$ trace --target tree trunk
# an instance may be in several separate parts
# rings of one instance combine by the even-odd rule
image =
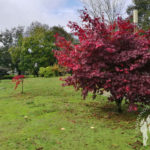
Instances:
[[[122,113],[121,102],[122,104],[122,98],[120,98],[116,100],[116,102],[117,108],[119,113]]]
[[[23,82],[23,78],[21,82],[22,84],[22,92],[21,92],[23,95],[23,87],[24,89],[23,85],[24,87]]]
[[[18,65],[15,66],[18,74],[19,75],[23,74],[22,73],[18,66]]]

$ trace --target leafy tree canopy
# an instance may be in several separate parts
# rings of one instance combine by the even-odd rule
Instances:
[[[27,72],[28,73],[32,73],[37,74],[39,67],[46,67],[50,65],[53,65],[56,61],[56,60],[53,55],[52,50],[55,46],[54,41],[54,35],[57,33],[69,40],[73,41],[71,34],[67,33],[63,28],[59,26],[55,26],[51,28],[47,25],[39,22],[34,22],[28,27],[27,28],[25,32],[24,27],[16,27],[5,31],[0,33],[0,66],[7,67],[5,68],[9,68],[13,71],[16,70],[19,74]]]
[[[55,47],[54,42],[54,36],[53,32],[48,29],[47,29],[42,26],[35,26],[31,31],[30,33],[29,31],[29,35],[28,37],[24,37],[22,44],[22,49],[20,66],[21,70],[28,71],[31,73],[36,74],[37,76],[40,67],[46,67],[50,65],[54,64],[55,60],[56,61],[53,55],[52,50]]]
[[[66,31],[65,31],[63,27],[59,26],[53,26],[51,29],[51,30],[54,34],[58,34],[57,33],[61,36],[65,38],[67,40],[73,41],[73,38],[71,34],[70,34]]]
[[[16,28],[12,28],[11,30],[7,30],[3,32],[0,33],[0,41],[1,45],[0,50],[0,66],[2,66],[13,69],[14,68],[16,64],[14,64],[14,60],[12,60],[11,55],[10,51],[9,53],[9,48],[17,46],[21,44],[20,41],[21,43],[21,39],[23,35],[24,28],[22,27],[18,27]]]
[[[83,11],[81,17],[83,26],[80,26],[76,23],[70,22],[70,27],[75,33],[79,38],[80,43],[76,45],[72,44],[72,42],[66,40],[62,37],[56,36],[56,45],[61,48],[61,51],[55,51],[55,55],[57,58],[60,65],[67,67],[69,71],[72,71],[72,75],[63,80],[65,81],[64,85],[73,85],[77,90],[82,89],[82,94],[84,98],[87,96],[88,92],[93,92],[93,98],[95,98],[97,94],[102,94],[104,90],[108,91],[112,94],[109,98],[110,101],[115,101],[118,107],[118,111],[121,111],[121,102],[124,97],[127,103],[129,103],[131,110],[136,110],[135,103],[140,102],[146,104],[150,104],[150,52],[149,54],[150,47],[150,30],[148,31],[139,30],[136,34],[134,31],[135,26],[127,20],[118,19],[113,25],[109,25],[104,22],[100,22],[98,18],[91,18],[86,11]]]

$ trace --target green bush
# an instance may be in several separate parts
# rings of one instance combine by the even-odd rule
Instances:
[[[2,79],[11,79],[16,75],[5,75],[0,78]],[[35,76],[31,75],[25,75],[24,74],[25,78],[33,78]]]
[[[54,71],[53,71],[51,66],[49,66],[45,68],[45,72],[44,77],[50,77],[55,76]]]
[[[44,67],[40,67],[39,71],[39,75],[40,77],[44,77],[46,69]]]
[[[45,68],[43,67],[42,66],[39,70],[39,76],[42,77],[47,77],[58,76],[65,75],[66,71],[65,72],[65,68],[63,68],[56,64],[52,65],[54,66],[49,66]]]
[[[56,64],[55,63],[52,67],[52,71],[53,71],[55,76],[59,76],[60,74],[59,70],[59,66]]]
[[[5,75],[0,78],[2,79],[11,79],[16,75]]]
[[[34,78],[34,75],[24,75],[26,79],[27,78]]]
[[[39,76],[42,77],[50,77],[54,76],[54,72],[52,70],[52,66],[49,66],[45,68],[43,67],[42,66],[39,70]]]

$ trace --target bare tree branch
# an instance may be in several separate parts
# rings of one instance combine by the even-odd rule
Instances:
[[[106,22],[110,23],[114,22],[117,17],[120,16],[124,15],[125,10],[124,7],[126,4],[126,0],[81,0],[84,4],[85,6],[88,10],[91,15],[91,16],[96,17],[100,17],[104,16],[106,21]]]

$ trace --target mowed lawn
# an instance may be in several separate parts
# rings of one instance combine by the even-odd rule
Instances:
[[[59,78],[29,78],[24,80],[24,94],[20,94],[21,90],[21,86],[19,85],[18,89],[14,90],[14,83],[10,80],[2,80],[0,83],[0,150],[111,150],[134,150],[132,149],[140,150],[149,149],[149,144],[146,148],[142,146],[142,134],[136,130],[136,120],[139,112],[132,112],[130,113],[125,110],[127,106],[124,103],[124,111],[121,115],[117,113],[115,104],[107,101],[107,97],[103,96],[98,96],[96,100],[92,100],[92,94],[89,94],[86,100],[82,100],[81,92],[75,92],[72,87],[62,87],[61,85],[62,81],[59,81]]]

